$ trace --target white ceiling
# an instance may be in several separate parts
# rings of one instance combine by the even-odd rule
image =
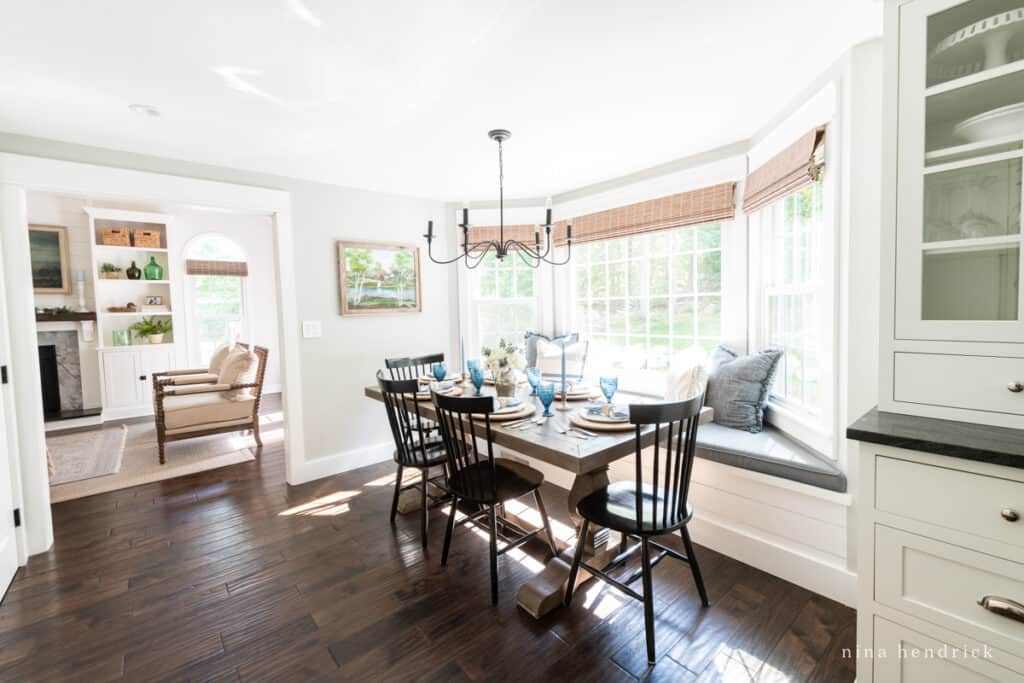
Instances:
[[[492,198],[496,193],[496,150],[485,131],[499,126],[513,130],[506,148],[506,195],[517,196],[553,194],[748,138],[851,45],[881,33],[881,3],[876,0],[434,0],[347,1],[331,0],[102,0],[0,0],[0,130],[359,187],[449,200]],[[154,104],[163,116],[149,119],[128,111],[129,103]]]

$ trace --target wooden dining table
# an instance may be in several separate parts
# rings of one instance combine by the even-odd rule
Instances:
[[[614,432],[590,432],[597,435],[586,439],[560,432],[567,426],[570,412],[588,403],[584,401],[567,401],[563,407],[559,401],[552,405],[553,416],[540,425],[525,429],[507,426],[499,421],[491,420],[493,442],[506,450],[540,461],[569,472],[573,477],[568,497],[569,513],[578,530],[582,524],[575,508],[578,502],[591,493],[609,484],[609,467],[612,462],[634,454],[636,446],[636,429]],[[517,595],[517,604],[534,617],[539,618],[561,605],[569,573],[574,547],[560,542],[561,555],[550,559],[542,571],[523,584]],[[598,567],[605,566],[618,552],[620,538],[617,533],[590,524],[583,555],[588,563]],[[650,403],[656,398],[620,392],[616,396],[616,403]],[[437,419],[431,400],[423,400],[419,402],[421,416],[430,419]],[[641,444],[646,447],[654,442],[654,428],[650,427],[641,432]],[[383,401],[379,386],[365,387],[364,393],[368,398]],[[409,496],[417,498],[405,506],[411,511],[418,510],[420,505],[417,491],[410,491]],[[527,387],[517,393],[520,398],[531,401]],[[495,395],[494,386],[483,386],[483,395]],[[466,382],[463,386],[464,395],[471,396],[474,388]],[[705,422],[711,418],[710,408],[705,408],[700,421]],[[523,522],[506,509],[506,515],[522,527]],[[590,578],[582,569],[576,585]],[[534,417],[541,416],[542,408],[538,402]]]

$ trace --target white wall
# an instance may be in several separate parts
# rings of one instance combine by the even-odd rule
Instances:
[[[277,333],[278,315],[276,296],[275,258],[272,221],[270,217],[194,209],[179,209],[169,211],[174,217],[175,238],[168,259],[178,273],[184,273],[185,253],[191,240],[198,235],[216,233],[226,236],[240,246],[245,255],[249,271],[246,286],[248,309],[252,324],[252,342],[269,348],[267,372],[265,378],[265,391],[279,391],[281,386],[280,346]],[[199,359],[189,346],[189,337],[183,329],[175,338],[187,351],[187,355],[179,360],[183,367],[202,367],[209,359]],[[171,299],[187,314],[188,299],[184,278],[172,278]]]

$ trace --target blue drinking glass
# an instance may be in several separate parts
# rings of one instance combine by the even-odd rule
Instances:
[[[617,390],[618,384],[618,377],[600,377],[600,387],[602,392],[606,398],[608,403],[612,404],[612,399]]]
[[[475,392],[474,396],[481,396],[481,387],[483,386],[485,377],[483,370],[478,366],[476,367],[471,367],[470,372],[470,379],[475,388]]]
[[[435,379],[439,382],[443,381],[447,375],[447,364],[443,362],[433,363],[432,369]]]
[[[480,369],[480,359],[470,359],[466,361],[466,367],[467,371],[471,371],[474,369]]]
[[[531,396],[537,396],[538,394],[537,388],[541,381],[542,375],[540,368],[534,367],[526,368],[526,374],[528,381],[532,388]]]
[[[539,384],[537,388],[537,394],[544,408],[543,417],[552,417],[553,415],[550,410],[550,406],[554,400],[555,394],[555,384],[549,382]]]

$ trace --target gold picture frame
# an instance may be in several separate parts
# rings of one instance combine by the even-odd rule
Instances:
[[[51,294],[67,294],[71,292],[70,262],[69,258],[67,228],[63,226],[39,225],[29,225],[29,236],[33,289],[34,293]]]
[[[337,248],[341,316],[418,313],[422,311],[421,283],[419,257],[419,248],[413,245],[381,242],[367,242],[351,240],[338,240]]]

